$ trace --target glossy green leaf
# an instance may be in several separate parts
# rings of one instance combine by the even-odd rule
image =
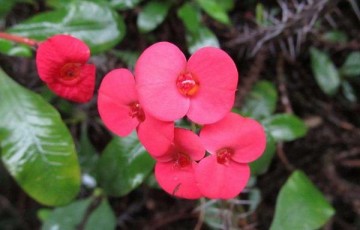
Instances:
[[[259,119],[267,117],[274,113],[275,109],[276,109],[276,105],[278,98],[277,92],[275,86],[271,82],[267,81],[258,81],[254,86],[252,90],[245,99],[244,104],[241,109],[241,112],[246,115],[254,118]]]
[[[147,3],[139,14],[137,20],[137,25],[140,31],[140,32],[144,33],[152,31],[164,21],[168,13],[170,7],[170,3],[166,2],[149,1],[151,2]]]
[[[290,114],[277,114],[275,115],[270,117],[264,120],[263,119],[263,124],[270,133],[272,137],[273,137],[275,141],[291,141],[302,137],[306,135],[307,130],[307,126],[305,124],[301,119],[294,115]]]
[[[197,33],[201,25],[200,26],[201,17],[199,9],[193,4],[189,2],[187,2],[178,9],[177,14],[178,16],[182,21],[188,31],[192,33]]]
[[[116,217],[107,200],[103,199],[99,206],[93,211],[85,225],[85,230],[99,230],[99,228],[103,229],[104,230],[111,230],[116,229]]]
[[[101,226],[101,229],[115,229],[116,223],[116,219],[114,214],[107,200],[103,198],[97,197],[91,197],[86,199],[75,201],[67,206],[59,207],[53,210],[48,216],[44,222],[41,229],[44,230],[51,230],[56,229],[63,230],[74,230],[79,229],[79,225],[82,225],[84,230],[88,230],[99,229]]]
[[[335,42],[344,43],[348,41],[348,39],[347,34],[341,31],[337,30],[331,30],[333,31],[326,32],[322,37],[323,39],[331,42]]]
[[[267,132],[267,137],[266,148],[264,152],[261,157],[256,160],[255,161],[250,163],[251,170],[251,174],[254,175],[259,175],[263,174],[268,171],[268,169],[274,156],[276,149],[276,143],[274,139],[271,135],[271,134]]]
[[[358,51],[357,51],[349,54],[346,59],[340,70],[340,73],[343,75],[351,77],[360,77],[360,52]]]
[[[24,45],[12,43],[12,42],[6,40],[0,39],[0,53],[11,56],[26,57],[32,57],[32,52],[30,47]]]
[[[324,93],[328,95],[333,95],[337,92],[340,85],[340,79],[338,71],[328,55],[328,54],[319,50],[315,48],[311,48],[310,50],[311,64],[312,70],[316,80],[319,86]]]
[[[67,6],[66,8],[60,8],[53,11],[39,14],[9,29],[9,32],[39,40],[44,40],[52,35],[65,33],[70,34],[86,42],[90,46],[92,53],[97,53],[111,48],[122,40],[125,34],[125,27],[123,19],[105,3],[101,3],[86,1],[75,1]]]
[[[145,150],[138,140],[138,139],[134,131],[130,136],[123,138],[115,137],[108,145],[102,154],[99,161],[97,173],[99,182],[101,187],[105,190],[108,195],[117,196],[124,196],[140,185],[146,178],[152,170],[155,162]]]
[[[5,166],[21,187],[32,197],[39,202],[48,205],[61,205],[70,202],[79,191],[80,183],[80,172],[74,145],[72,138],[68,130],[57,111],[40,96],[26,89],[19,85],[11,79],[0,69],[0,147],[2,151],[1,157]]]
[[[223,7],[227,5],[225,5],[219,0],[197,0],[198,3],[203,10],[210,16],[216,20],[222,23],[229,25],[230,23],[230,19],[226,11],[227,9]]]
[[[200,27],[197,33],[189,33],[186,35],[186,39],[188,46],[188,51],[192,54],[198,50],[199,49],[206,46],[219,47],[219,42],[217,38],[213,32],[209,29],[205,27]]]
[[[293,172],[279,192],[277,199],[274,218],[270,230],[311,230],[318,229],[322,226],[334,215],[335,211],[333,207],[328,202],[323,195],[315,186],[303,172],[298,170],[298,171]]]
[[[142,0],[110,0],[110,5],[116,9],[120,10],[125,9],[131,9],[138,5]]]

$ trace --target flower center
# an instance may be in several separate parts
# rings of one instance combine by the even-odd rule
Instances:
[[[61,68],[60,72],[60,76],[61,80],[68,81],[70,81],[75,79],[80,76],[81,64],[79,63],[67,63]]]
[[[181,73],[178,77],[176,81],[176,85],[178,90],[182,95],[187,96],[192,96],[196,94],[199,88],[199,83],[196,79],[191,73],[187,72],[183,73]]]
[[[175,165],[181,168],[185,167],[190,165],[192,161],[190,157],[186,154],[180,152],[176,154],[175,159]]]
[[[133,118],[137,118],[139,122],[143,122],[145,119],[145,114],[143,110],[138,102],[135,102],[129,105],[130,109],[129,116]]]
[[[228,165],[230,160],[233,153],[233,150],[229,148],[223,148],[221,149],[216,152],[217,162],[220,164]]]

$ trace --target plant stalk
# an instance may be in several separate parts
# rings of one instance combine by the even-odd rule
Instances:
[[[29,46],[36,47],[38,45],[38,41],[33,40],[25,37],[23,37],[16,35],[11,34],[4,32],[0,32],[0,38],[11,41],[18,43],[24,44]]]

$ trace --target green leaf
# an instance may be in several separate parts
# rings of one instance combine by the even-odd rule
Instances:
[[[12,43],[12,42],[6,40],[0,39],[0,53],[11,56],[26,57],[32,57],[32,52],[30,48],[30,47],[24,45]]]
[[[140,31],[140,32],[145,33],[149,32],[153,30],[164,21],[168,13],[170,7],[170,3],[166,2],[160,2],[152,1],[148,3],[147,3],[139,14],[137,20],[137,25]]]
[[[87,209],[90,205],[92,201],[92,198],[87,198],[87,199],[76,201],[66,206],[57,208],[52,211],[48,216],[43,225],[41,229],[43,230],[62,229],[75,230],[78,224],[79,225],[80,224],[85,214]]]
[[[79,191],[80,183],[80,172],[74,145],[72,138],[68,130],[57,111],[40,96],[22,87],[12,80],[0,69],[0,147],[2,151],[1,157],[5,166],[18,183],[29,195],[42,204],[51,205],[62,205],[70,202]]]
[[[360,52],[358,51],[357,51],[349,54],[346,59],[340,70],[341,75],[343,75],[351,77],[356,77],[360,76]]]
[[[275,112],[278,97],[276,89],[272,83],[268,81],[258,81],[254,86],[252,90],[245,99],[243,107],[241,108],[241,112],[246,115],[252,117],[256,119],[260,119],[269,116]]]
[[[228,11],[232,10],[234,7],[234,0],[215,0],[219,7],[221,7],[223,10]]]
[[[256,21],[258,25],[263,25],[267,24],[265,22],[265,18],[264,13],[265,15],[264,9],[264,5],[262,3],[258,3],[257,2],[255,11],[256,13]]]
[[[49,217],[52,212],[52,210],[48,208],[42,208],[37,211],[37,215],[38,219],[42,222],[45,222]]]
[[[251,174],[254,175],[259,175],[263,174],[268,171],[268,169],[274,156],[276,148],[276,143],[274,139],[271,135],[270,133],[266,132],[267,137],[266,148],[262,156],[255,161],[250,163],[251,170]]]
[[[53,35],[66,33],[74,36],[86,42],[91,49],[92,53],[96,53],[104,51],[111,48],[122,40],[125,34],[125,27],[123,19],[105,3],[99,3],[87,1],[74,1],[65,8],[60,8],[54,11],[38,14],[22,23],[10,28],[8,32],[31,38],[38,40],[44,40]]]
[[[82,171],[82,181],[84,185],[90,188],[94,188],[96,185],[96,168],[98,161],[99,157],[95,148],[92,144],[88,136],[87,124],[86,123],[82,123],[81,132],[80,143],[78,153],[79,157],[79,161]]]
[[[41,229],[46,230],[60,229],[73,230],[78,229],[80,224],[84,224],[86,230],[90,230],[97,229],[101,226],[102,229],[115,229],[116,225],[116,219],[114,214],[107,200],[103,198],[97,197],[92,197],[85,199],[76,201],[66,206],[57,208],[52,211],[48,216],[44,222]]]
[[[201,20],[199,8],[198,10],[195,5],[189,2],[187,2],[178,9],[177,14],[184,24],[187,30],[191,32],[192,33],[197,33],[197,32],[200,28],[200,20]]]
[[[226,8],[226,4],[221,3],[221,1],[219,0],[197,0],[198,3],[203,10],[211,17],[219,22],[223,23],[227,25],[230,25],[230,19],[228,15],[225,6]]]
[[[270,230],[309,230],[318,229],[322,226],[334,215],[335,211],[333,207],[328,202],[323,195],[308,178],[303,172],[298,170],[292,173],[280,191],[277,199],[274,218]]]
[[[108,144],[100,158],[97,173],[100,186],[106,191],[108,195],[117,196],[124,196],[140,185],[146,178],[152,170],[155,162],[145,150],[138,140],[134,131],[130,136],[123,138],[116,137]]]
[[[262,121],[263,124],[270,133],[272,137],[273,137],[275,141],[292,141],[299,138],[304,137],[307,131],[307,127],[303,121],[301,119],[294,115],[290,114],[277,114],[275,115],[270,117]]]
[[[357,102],[357,96],[355,90],[348,81],[343,81],[342,84],[342,92],[345,98],[349,101],[353,103]]]
[[[316,80],[319,86],[324,93],[331,96],[335,94],[337,92],[340,85],[340,79],[338,71],[328,55],[325,53],[315,48],[311,48],[310,50],[311,64],[312,70]]]
[[[77,1],[75,0],[46,0],[46,5],[52,8],[66,8],[69,4],[73,4],[74,1]]]
[[[116,228],[116,217],[107,200],[103,199],[102,201],[95,211],[93,211],[87,222],[85,226],[85,230],[99,230],[99,228],[106,230],[112,230]]]
[[[326,33],[322,36],[323,39],[331,42],[335,42],[344,43],[348,41],[348,39],[347,34],[341,31],[337,30],[333,30]]]
[[[142,0],[110,0],[110,2],[111,6],[118,10],[128,9],[132,9],[139,4]]]
[[[188,33],[186,36],[186,40],[188,45],[188,49],[189,53],[193,54],[195,52],[199,49],[206,46],[219,47],[219,42],[217,38],[213,32],[207,28],[205,27],[200,27],[197,33]]]

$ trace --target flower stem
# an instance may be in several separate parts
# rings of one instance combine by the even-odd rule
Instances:
[[[24,37],[3,32],[0,32],[0,38],[11,41],[18,43],[21,43],[29,46],[36,47],[38,44],[38,42],[34,40]]]

